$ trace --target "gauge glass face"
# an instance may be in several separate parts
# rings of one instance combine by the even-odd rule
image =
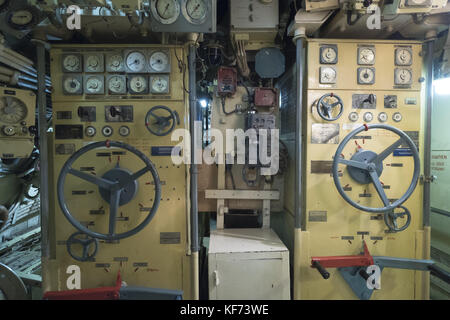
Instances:
[[[396,64],[399,65],[410,65],[412,61],[412,56],[411,51],[405,48],[401,48],[396,50]]]
[[[321,67],[320,70],[320,83],[335,83],[336,81],[336,72],[334,68],[328,67]]]
[[[88,78],[86,82],[86,89],[87,93],[93,93],[91,94],[101,93],[103,90],[103,83],[100,79],[95,77],[90,77],[92,78]]]
[[[164,77],[158,76],[152,78],[151,83],[152,92],[157,93],[164,93],[168,91],[168,79]]]
[[[187,0],[186,5],[186,11],[189,17],[194,20],[199,21],[203,20],[206,16],[207,12],[207,6],[204,0]]]
[[[64,80],[64,88],[67,93],[77,93],[81,88],[81,84],[79,80],[77,78],[73,77],[69,77]]]
[[[81,61],[79,56],[73,55],[69,55],[64,58],[63,63],[64,68],[68,71],[77,71],[80,69]]]
[[[369,48],[361,48],[359,51],[359,63],[362,64],[373,64],[375,59],[375,54],[373,49]]]
[[[373,84],[375,79],[375,74],[374,69],[368,68],[359,68],[358,75],[358,83],[361,84]]]
[[[140,52],[133,52],[129,53],[126,59],[126,64],[129,69],[133,72],[140,72],[144,70],[145,69],[146,59],[144,54]]]
[[[141,76],[134,76],[130,81],[130,87],[133,92],[138,93],[143,93],[147,88],[147,82],[145,78]]]
[[[13,13],[11,17],[11,22],[17,25],[25,25],[29,24],[32,20],[33,19],[33,15],[30,11],[26,10],[18,10]]]
[[[403,85],[407,84],[411,84],[412,80],[412,74],[410,70],[406,69],[397,69],[395,75],[395,84]]]
[[[167,68],[169,63],[169,59],[167,55],[163,52],[156,52],[151,55],[151,56],[149,60],[150,65],[152,69],[158,72],[162,72],[163,71]]]
[[[86,60],[86,67],[88,71],[95,72],[99,72],[102,67],[101,59],[100,56],[94,55],[90,56],[88,56]]]
[[[108,63],[107,61],[110,70],[113,71],[121,71],[123,67],[123,59],[121,55],[113,55],[108,58]]]
[[[117,93],[115,94],[121,93],[125,93],[126,91],[126,82],[125,78],[118,76],[114,76],[110,78],[108,82],[108,89],[113,93]]]
[[[4,97],[0,99],[0,122],[11,124],[19,123],[25,119],[27,115],[27,109],[25,104],[20,100],[14,97]]]
[[[337,53],[335,49],[331,47],[327,47],[322,50],[321,58],[322,56],[322,61],[326,63],[332,63],[335,61],[337,57]]]
[[[179,11],[179,7],[177,1],[175,0],[157,0],[156,3],[156,10],[159,16],[163,19],[168,20],[173,18],[178,15]]]

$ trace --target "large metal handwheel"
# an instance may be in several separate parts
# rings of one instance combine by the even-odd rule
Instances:
[[[57,191],[58,201],[63,214],[76,229],[92,237],[108,241],[121,239],[129,237],[139,232],[151,222],[158,208],[161,197],[161,183],[158,174],[154,165],[143,153],[131,146],[122,142],[110,141],[103,141],[89,144],[75,152],[65,163],[58,178]],[[95,232],[82,225],[78,220],[74,218],[67,206],[64,194],[64,186],[68,173],[81,179],[92,183],[98,186],[103,199],[107,201],[110,207],[109,222],[109,232],[106,234]],[[125,149],[139,157],[145,163],[145,167],[133,174],[121,168],[115,168],[107,172],[100,178],[90,174],[72,168],[72,164],[81,156],[91,150],[105,147],[115,147]],[[115,232],[117,214],[119,206],[123,205],[131,201],[137,190],[137,180],[147,172],[152,173],[155,189],[154,200],[152,208],[146,218],[135,228],[125,232],[117,234]]]
[[[167,135],[174,130],[176,124],[180,124],[178,113],[165,106],[153,106],[148,112],[145,118],[145,125],[148,130],[153,134],[157,136],[163,136]],[[167,113],[167,116],[160,116],[154,112],[160,110],[161,110]]]
[[[332,167],[332,171],[334,182],[339,193],[347,202],[357,209],[374,213],[384,213],[392,210],[398,207],[410,197],[416,186],[419,178],[420,170],[420,161],[418,151],[414,143],[408,135],[402,131],[394,127],[383,124],[371,124],[362,126],[354,130],[344,138],[338,147],[335,154]],[[408,144],[414,160],[414,168],[412,180],[406,192],[397,200],[391,203],[386,195],[379,178],[383,170],[383,161],[396,149],[404,143]],[[393,132],[401,138],[391,145],[379,154],[372,151],[360,149],[354,154],[350,160],[343,159],[341,156],[343,150],[349,141],[358,134],[363,131],[367,131],[373,129],[383,129]],[[338,168],[338,164],[345,164],[349,174],[354,180],[362,184],[373,183],[377,192],[385,207],[378,208],[363,206],[350,199],[344,190],[339,179]]]
[[[317,111],[321,118],[327,121],[334,121],[338,119],[342,114],[344,109],[344,107],[342,99],[338,96],[333,94],[333,93],[323,95],[318,101],[317,104]],[[337,107],[339,107],[339,111],[337,115],[333,117],[333,110]],[[329,103],[329,100],[335,101],[333,102]]]

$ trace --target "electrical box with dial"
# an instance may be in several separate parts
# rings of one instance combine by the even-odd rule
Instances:
[[[358,84],[369,85],[374,84],[375,82],[375,68],[363,67],[361,67],[357,69],[357,80]]]
[[[171,70],[170,65],[170,56],[168,51],[152,51],[154,52],[150,52],[149,59],[149,64],[150,72],[153,73],[170,73]]]
[[[395,64],[398,66],[410,66],[412,63],[412,52],[411,48],[407,47],[400,47],[395,50]]]
[[[127,72],[138,73],[147,72],[147,67],[146,69],[147,62],[146,55],[141,51],[127,51],[125,55],[125,64],[126,70]]]
[[[84,71],[86,72],[93,73],[97,73],[104,72],[104,58],[103,54],[91,53],[93,54],[85,54],[84,57]]]
[[[73,74],[75,75],[67,75],[63,76],[63,80],[62,84],[63,88],[63,93],[66,95],[82,95],[83,93],[83,82],[82,77],[81,75],[77,75]]]
[[[107,86],[109,93],[114,95],[121,94],[126,94],[127,92],[126,76],[120,75],[109,75],[107,78]]]
[[[323,64],[336,64],[338,61],[338,49],[336,45],[328,45],[326,46],[321,46],[320,49],[320,63]]]
[[[375,48],[373,47],[359,47],[358,50],[358,64],[363,65],[373,65],[375,62]]]
[[[82,56],[78,54],[65,54],[67,55],[62,55],[62,67],[64,72],[82,72]]]
[[[148,93],[148,82],[147,77],[146,77],[142,75],[133,75],[128,77],[128,85],[129,93],[134,94],[144,94]]]
[[[336,69],[333,67],[320,67],[320,83],[323,84],[335,84],[336,82],[336,78],[337,74],[336,73]]]
[[[396,68],[394,72],[394,83],[395,85],[408,86],[412,84],[412,70],[408,68]]]
[[[84,86],[84,90],[85,94],[89,94],[96,95],[103,94],[105,93],[104,86],[104,79],[103,75],[88,75],[90,76],[85,76]]]
[[[169,76],[167,75],[156,75],[150,77],[150,92],[154,94],[169,93]]]
[[[116,52],[115,53],[111,53],[106,55],[106,71],[109,72],[121,72],[125,71],[125,67],[124,60],[121,52]]]

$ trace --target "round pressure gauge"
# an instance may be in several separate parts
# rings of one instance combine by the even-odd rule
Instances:
[[[411,84],[412,82],[412,71],[408,69],[396,69],[395,72],[395,84],[398,85],[404,85]]]
[[[99,72],[103,71],[102,68],[102,64],[101,57],[97,55],[91,55],[86,58],[86,63],[85,67],[87,72]]]
[[[151,5],[151,10],[154,18],[163,24],[170,24],[176,21],[180,13],[180,6],[178,0],[152,0]]]
[[[359,64],[363,64],[372,65],[373,64],[375,60],[375,56],[374,49],[372,48],[361,48],[359,49],[358,58],[358,62]]]
[[[373,68],[358,68],[358,83],[361,84],[373,84],[375,81],[375,69]]]
[[[124,76],[113,76],[109,78],[108,83],[108,88],[111,93],[116,94],[121,94],[126,93],[126,80]]]
[[[388,120],[388,116],[385,112],[381,112],[378,116],[378,120],[381,122],[386,122]]]
[[[130,79],[130,83],[129,84],[131,93],[135,93],[139,94],[140,93],[145,93],[147,90],[147,81],[145,77],[141,76],[135,76]]]
[[[334,68],[330,67],[321,67],[320,70],[320,83],[324,84],[329,83],[336,83],[336,71]]]
[[[160,76],[156,76],[151,78],[151,89],[152,93],[167,93],[169,88],[168,78],[166,77]]]
[[[76,77],[66,77],[63,84],[65,92],[71,94],[75,94],[79,92],[81,90],[82,84]]]
[[[337,52],[335,47],[321,47],[321,51],[320,49],[321,55],[320,63],[336,63],[337,61]]]
[[[373,114],[370,112],[366,112],[365,114],[364,112],[363,118],[365,122],[371,122],[373,119]]]
[[[166,53],[159,51],[153,53],[150,57],[149,62],[150,66],[154,71],[158,72],[162,72],[166,70],[169,64],[169,59]]]
[[[88,77],[86,81],[85,93],[90,94],[99,94],[104,92],[103,83],[103,82],[100,78],[96,77]]]
[[[123,57],[120,55],[111,55],[113,56],[109,56],[107,60],[107,65],[109,69],[110,70],[114,72],[122,71],[123,67]]]
[[[204,22],[206,20],[208,8],[205,0],[184,0],[183,7],[182,6],[184,16],[185,16],[188,21],[195,24],[200,24]]]
[[[355,112],[351,112],[349,115],[349,120],[353,122],[356,122],[359,118],[358,114]]]
[[[63,62],[63,68],[70,72],[76,72],[80,70],[81,65],[81,61],[80,56],[74,55],[68,55],[64,57]]]
[[[395,52],[395,59],[396,65],[411,65],[412,61],[412,53],[410,49],[408,48],[397,48]]]
[[[126,59],[126,64],[127,68],[133,72],[139,72],[144,71],[146,63],[146,59],[144,54],[140,52],[137,51],[129,53]]]
[[[19,123],[25,119],[28,113],[26,105],[22,101],[17,98],[7,96],[0,99],[0,122],[11,124]]]

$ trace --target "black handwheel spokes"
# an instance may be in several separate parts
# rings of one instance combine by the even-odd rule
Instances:
[[[145,125],[148,130],[153,134],[157,136],[163,136],[167,135],[174,130],[176,124],[180,123],[178,115],[176,112],[165,106],[153,106],[148,112],[145,118]],[[168,116],[158,115],[155,113],[157,111],[165,112]],[[154,118],[153,122],[150,118]]]
[[[142,152],[131,146],[122,142],[110,141],[106,141],[89,144],[80,149],[71,156],[66,162],[61,170],[58,180],[57,190],[58,202],[63,213],[68,220],[77,230],[94,238],[111,241],[129,237],[139,232],[150,223],[157,211],[161,198],[161,183],[155,166]],[[108,202],[110,211],[108,226],[108,233],[100,233],[89,229],[78,221],[69,210],[66,203],[64,192],[64,187],[67,176],[69,173],[98,186],[100,194],[105,201]],[[100,178],[90,174],[76,170],[72,168],[73,163],[81,156],[91,150],[105,147],[109,148],[114,147],[124,149],[135,155],[144,162],[145,167],[132,174],[127,170],[118,166],[108,171]],[[119,207],[132,201],[138,189],[137,179],[141,178],[147,172],[151,173],[153,179],[154,189],[154,202],[148,214],[143,221],[134,228],[125,232],[116,234],[116,225]]]
[[[332,121],[336,120],[342,115],[344,108],[343,102],[341,98],[338,96],[331,93],[323,95],[318,101],[317,104],[317,111],[320,117],[325,120],[328,121]],[[339,110],[336,116],[332,117],[333,110],[339,106]],[[332,103],[326,101],[325,99],[335,99],[336,101]]]
[[[360,210],[375,213],[387,213],[391,212],[407,200],[413,192],[418,182],[420,171],[420,164],[419,155],[416,146],[409,136],[402,131],[392,126],[381,124],[375,124],[371,125],[365,125],[354,130],[344,138],[338,147],[335,154],[332,167],[333,179],[336,187],[341,196],[351,205]],[[411,182],[405,193],[398,199],[391,203],[384,190],[383,185],[380,180],[380,176],[383,170],[383,161],[399,147],[404,143],[407,144],[412,153],[414,161],[414,170]],[[345,147],[355,136],[361,132],[370,130],[372,129],[383,129],[393,132],[399,136],[399,139],[384,150],[380,154],[367,150],[359,149],[350,160],[342,159],[342,153]],[[377,208],[364,206],[350,199],[340,182],[338,168],[339,163],[347,166],[347,171],[352,179],[361,184],[373,184],[378,195],[383,203],[383,207]],[[389,228],[393,230],[405,230],[397,227],[393,221]],[[410,215],[406,210],[404,214]]]
[[[399,206],[399,207],[391,211],[385,213],[384,216],[384,220],[389,229],[389,232],[399,232],[405,230],[410,224],[411,220],[411,216],[410,212],[407,208],[403,206]],[[399,227],[399,222],[398,224],[399,219],[405,219],[405,215],[406,216],[406,220],[403,224],[403,225]],[[403,210],[400,212],[395,213],[395,210],[399,210],[397,209]]]
[[[87,261],[92,261],[97,253],[98,249],[98,240],[89,236],[82,232],[76,232],[72,234],[66,242],[67,249],[71,257],[78,261],[84,262]],[[73,252],[73,246],[76,244],[82,246],[82,252],[81,256],[77,255]]]

